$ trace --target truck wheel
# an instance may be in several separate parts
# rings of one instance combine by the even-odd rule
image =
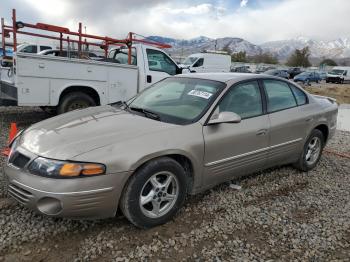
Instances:
[[[88,108],[86,107],[96,106],[96,103],[92,97],[85,93],[81,92],[72,92],[63,96],[61,99],[57,109],[57,113],[60,114],[79,109]]]
[[[136,226],[142,228],[149,228],[163,224],[169,221],[183,205],[187,192],[187,178],[183,167],[176,161],[167,157],[163,157],[147,163],[130,178],[125,188],[120,201],[120,208],[127,219]]]
[[[313,169],[317,164],[322,154],[323,149],[324,147],[324,143],[325,143],[323,134],[320,130],[316,129],[311,132],[311,133],[304,146],[299,159],[295,164],[294,162],[294,167],[302,171],[309,171]]]

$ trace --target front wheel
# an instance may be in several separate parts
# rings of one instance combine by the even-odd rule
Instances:
[[[324,146],[324,142],[325,144],[323,133],[319,130],[316,129],[312,131],[312,132],[304,145],[304,146],[303,150],[299,159],[294,165],[296,168],[302,171],[309,171],[313,169],[317,164],[322,154],[322,153]]]
[[[174,216],[184,203],[187,192],[187,178],[183,167],[176,161],[167,157],[163,157],[147,163],[142,167],[131,177],[126,186],[120,201],[120,207],[123,213],[129,221],[138,227],[143,228],[149,228],[166,223]]]

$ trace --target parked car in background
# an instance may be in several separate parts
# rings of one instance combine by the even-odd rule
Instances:
[[[265,74],[275,76],[287,79],[289,79],[289,75],[287,71],[288,70],[282,70],[274,69],[270,69],[272,70],[268,70],[263,73]]]
[[[287,73],[288,71],[289,75],[290,79],[292,79],[297,75],[298,75],[305,71],[303,71],[298,67],[295,67],[288,69]]]
[[[350,67],[341,67],[335,66],[327,75],[326,82],[337,83],[344,83],[344,81],[350,81]]]
[[[86,59],[96,58],[98,57],[95,53],[87,51],[81,51],[79,56],[79,52],[75,50],[71,51],[65,50],[60,51],[59,49],[47,49],[49,50],[45,50],[38,53],[38,55],[57,56],[61,57],[80,58],[88,58]]]
[[[258,74],[263,73],[269,70],[276,69],[275,67],[271,66],[258,66],[254,72],[254,73]]]
[[[251,71],[249,66],[235,66],[231,68],[231,72],[235,72],[246,73],[252,73],[252,71]]]
[[[54,217],[88,218],[92,219],[114,217],[119,208],[130,222],[141,228],[149,228],[168,222],[183,205],[187,195],[202,192],[218,184],[277,165],[291,164],[303,171],[312,170],[318,163],[326,143],[335,134],[338,106],[333,99],[311,95],[289,81],[280,78],[264,75],[222,73],[218,74],[190,74],[166,78],[154,84],[120,107],[109,105],[75,111],[37,123],[20,133],[12,142],[10,155],[4,170],[8,183],[8,194],[25,206],[41,214]]]
[[[310,84],[311,82],[315,82],[317,83],[322,80],[321,79],[320,75],[316,72],[304,72],[294,77],[294,82],[302,82],[304,84]]]
[[[184,63],[179,66],[183,68],[189,69],[189,71],[194,73],[217,72],[230,72],[231,66],[231,56],[226,54],[208,53],[196,53],[198,54],[193,54],[189,56],[185,59]]]
[[[327,76],[327,72],[323,71],[318,71],[318,73],[320,76],[321,80],[326,80]]]

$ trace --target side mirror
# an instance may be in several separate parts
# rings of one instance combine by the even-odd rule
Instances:
[[[241,122],[241,117],[237,114],[233,112],[222,112],[217,115],[215,113],[209,121],[208,124],[210,125],[224,123],[237,123]]]

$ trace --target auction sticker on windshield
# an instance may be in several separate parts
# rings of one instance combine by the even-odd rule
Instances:
[[[191,90],[188,94],[189,95],[195,96],[207,99],[209,99],[213,94],[208,92],[195,90]]]

